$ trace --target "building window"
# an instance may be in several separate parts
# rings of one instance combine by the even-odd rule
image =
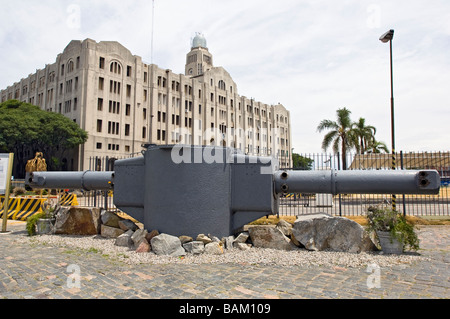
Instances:
[[[130,134],[130,124],[125,124],[125,136],[129,136]]]
[[[132,67],[131,66],[127,66],[127,76],[130,77],[131,77]]]
[[[100,69],[104,69],[105,65],[105,58],[101,57],[100,56],[99,63],[99,67]]]
[[[100,132],[98,133],[102,132],[102,120],[98,119],[97,122],[97,132]]]
[[[110,72],[112,73],[119,74],[120,76],[121,72],[121,67],[119,63],[117,62],[112,62],[110,65]]]
[[[102,111],[103,109],[103,100],[102,98],[98,98],[98,102],[97,109],[98,111]]]
[[[73,61],[69,61],[67,65],[67,72],[69,73],[73,72],[74,68],[74,63]]]
[[[146,137],[146,127],[143,127],[142,130],[142,138],[145,139]]]
[[[99,78],[99,85],[98,89],[101,90],[105,89],[104,88],[104,78],[100,77]]]
[[[102,143],[97,143],[96,145],[96,149],[102,149]]]
[[[125,114],[126,116],[130,116],[131,105],[130,104],[126,104]]]

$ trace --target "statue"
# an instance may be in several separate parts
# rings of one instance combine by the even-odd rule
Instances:
[[[47,171],[47,165],[45,160],[43,157],[43,153],[41,152],[36,152],[36,154],[34,158],[27,161],[26,167],[25,168],[26,172],[45,171]]]

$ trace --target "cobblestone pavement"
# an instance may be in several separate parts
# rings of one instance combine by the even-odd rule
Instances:
[[[412,263],[414,264],[377,268],[310,267],[290,266],[285,267],[262,265],[234,264],[206,264],[200,265],[178,264],[155,265],[143,264],[130,266],[95,251],[78,251],[73,249],[33,244],[20,241],[21,236],[26,236],[24,223],[8,221],[8,233],[0,233],[0,299],[80,298],[84,299],[105,298],[158,298],[171,299],[175,298],[192,299],[218,298],[222,299],[237,298],[243,299],[340,298],[403,298],[450,298],[450,226],[421,226],[419,233],[421,244],[420,254],[431,259]]]

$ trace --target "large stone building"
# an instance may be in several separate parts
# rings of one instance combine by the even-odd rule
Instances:
[[[117,42],[104,41],[98,43],[93,40],[71,41],[61,54],[57,56],[55,63],[48,65],[0,92],[1,101],[15,99],[37,105],[46,111],[62,113],[88,132],[88,141],[64,161],[69,170],[94,169],[88,165],[91,157],[121,158],[141,152],[143,144],[169,144],[220,145],[238,148],[247,154],[277,157],[281,166],[291,167],[291,131],[289,111],[282,105],[270,105],[239,95],[236,83],[224,68],[214,66],[212,56],[207,47],[205,38],[198,33],[192,41],[191,50],[187,55],[185,74],[175,74],[169,69],[163,69],[154,64],[148,64]]]

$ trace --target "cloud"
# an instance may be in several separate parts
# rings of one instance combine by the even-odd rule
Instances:
[[[317,124],[324,118],[334,119],[336,109],[344,106],[350,108],[354,121],[363,116],[368,123],[377,127],[377,137],[390,145],[390,101],[389,46],[380,42],[378,37],[390,28],[395,28],[394,49],[394,67],[397,147],[413,150],[447,150],[449,137],[446,120],[449,116],[448,98],[450,55],[450,3],[446,0],[435,0],[432,5],[424,0],[365,0],[361,1],[351,0],[338,1],[324,0],[237,1],[201,0],[155,0],[154,41],[154,63],[178,73],[184,73],[185,57],[190,48],[189,40],[197,30],[205,34],[216,66],[224,66],[237,84],[239,94],[267,103],[282,103],[291,111],[292,141],[296,152],[320,152],[322,135],[316,132]],[[151,58],[152,12],[151,1],[136,0],[124,1],[79,0],[67,1],[40,1],[22,0],[18,2],[5,2],[0,13],[0,59],[2,67],[1,89],[54,61],[56,57],[72,39],[92,38],[97,41],[112,40],[119,42],[148,63]]]

